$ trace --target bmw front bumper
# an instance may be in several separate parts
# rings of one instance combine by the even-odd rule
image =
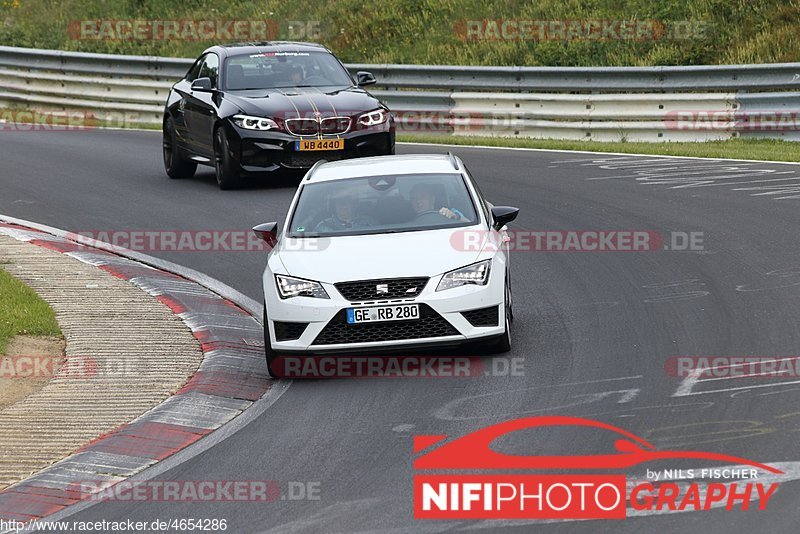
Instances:
[[[332,151],[297,151],[294,143],[302,138],[281,131],[273,130],[264,131],[248,130],[229,123],[227,133],[233,157],[238,160],[242,171],[254,173],[274,171],[280,168],[307,169],[313,166],[319,160],[333,161],[353,158],[394,154],[395,138],[394,128],[387,123],[366,129],[350,131],[338,136],[324,136],[325,139],[344,138],[344,150]]]

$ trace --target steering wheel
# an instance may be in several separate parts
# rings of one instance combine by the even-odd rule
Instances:
[[[417,214],[413,220],[414,222],[421,223],[439,223],[445,221],[450,221],[450,219],[440,213],[439,210],[429,210]]]
[[[323,77],[318,75],[314,75],[304,79],[301,83],[303,85],[330,85],[330,81]]]

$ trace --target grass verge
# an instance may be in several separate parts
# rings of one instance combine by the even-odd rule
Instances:
[[[60,336],[61,332],[55,318],[55,314],[51,307],[45,302],[30,288],[0,268],[0,355],[5,354],[6,347],[12,338],[17,335],[48,336]]]
[[[665,142],[661,143],[627,142],[570,141],[563,140],[496,137],[465,137],[442,135],[398,135],[397,140],[401,142],[409,142],[455,145],[473,145],[520,148],[644,154],[731,159],[746,159],[772,161],[800,162],[800,142],[759,139],[737,139],[721,141],[693,142]]]
[[[194,57],[216,41],[254,40],[261,37],[213,32],[210,37],[184,24],[177,36],[155,33],[139,36],[115,30],[114,21],[270,21],[269,39],[310,40],[325,43],[346,62],[415,64],[600,66],[649,65],[682,65],[797,61],[800,57],[800,33],[797,28],[800,5],[796,0],[588,0],[394,0],[383,2],[360,0],[313,1],[309,2],[206,0],[175,1],[169,0],[0,0],[0,43],[5,45],[96,52]],[[497,21],[537,23],[552,30],[498,32]],[[589,23],[601,23],[613,31],[589,31]],[[622,24],[634,31],[622,32]],[[467,29],[477,26],[477,33]]]

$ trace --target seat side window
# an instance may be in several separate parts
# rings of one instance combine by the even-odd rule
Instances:
[[[470,183],[474,189],[477,193],[479,204],[479,208],[483,212],[485,219],[490,226],[493,220],[488,203],[485,198],[477,183],[474,179],[469,171],[465,166],[464,172],[467,177]]]

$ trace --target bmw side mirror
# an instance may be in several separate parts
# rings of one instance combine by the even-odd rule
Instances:
[[[213,90],[212,87],[211,79],[207,77],[198,78],[192,82],[191,90],[195,91],[204,92],[210,92]]]
[[[277,238],[278,222],[269,222],[271,223],[266,223],[255,226],[252,230],[258,238],[267,243],[270,247],[274,247],[277,242]]]
[[[371,72],[365,71],[357,71],[357,82],[359,86],[371,85],[377,83],[377,79],[375,77]]]
[[[491,208],[491,212],[493,217],[493,226],[495,229],[499,229],[516,219],[519,213],[519,209],[515,207],[503,206],[496,206]]]

